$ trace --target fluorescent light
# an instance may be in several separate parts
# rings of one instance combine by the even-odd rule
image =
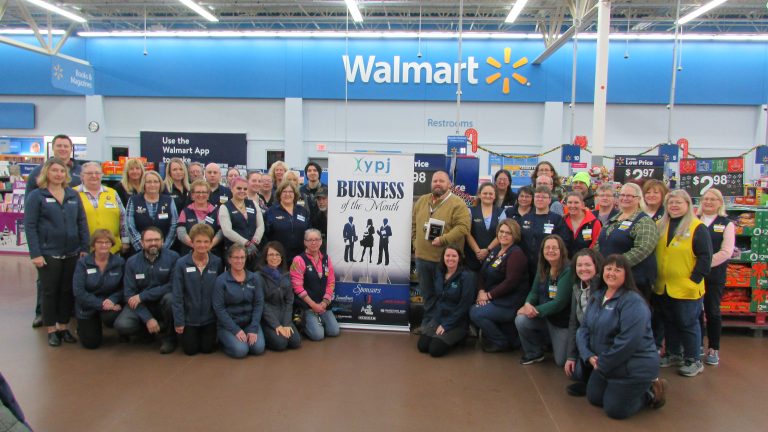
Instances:
[[[505,18],[505,23],[511,24],[515,21],[528,1],[529,0],[517,0],[506,19]]]
[[[685,24],[694,19],[707,12],[724,3],[729,0],[713,0],[708,3],[679,19],[676,24],[681,25]]]
[[[355,22],[362,22],[363,18],[355,0],[345,0],[348,10],[352,17]]]
[[[178,0],[183,4],[197,13],[203,17],[207,20],[211,22],[218,22],[219,20],[213,15],[196,3],[191,0]]]
[[[25,0],[32,4],[63,16],[71,20],[81,23],[87,22],[86,19],[74,13],[61,8],[54,5],[41,0]]]
[[[34,35],[34,31],[32,29],[14,28],[9,29],[0,29],[0,34],[13,35]],[[58,29],[54,29],[50,32],[55,35],[62,35],[66,33],[64,30]],[[48,33],[48,29],[41,29],[40,31],[43,36]]]

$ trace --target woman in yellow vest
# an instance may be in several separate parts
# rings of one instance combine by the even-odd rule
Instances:
[[[666,354],[661,360],[661,367],[679,366],[678,373],[684,376],[694,377],[704,370],[700,357],[701,334],[698,319],[702,309],[705,290],[704,277],[709,273],[712,257],[712,245],[707,227],[694,215],[692,202],[688,193],[682,190],[673,190],[667,196],[664,203],[666,211],[659,223],[660,238],[656,250],[658,277],[654,289],[655,293],[661,296],[662,312],[666,342]]]
[[[115,254],[127,252],[130,245],[128,241],[128,234],[125,222],[125,209],[116,191],[101,184],[103,174],[100,163],[94,162],[88,162],[83,164],[81,173],[82,184],[76,188],[79,193],[86,215],[89,233],[93,233],[98,229],[104,229],[110,232],[115,240],[109,252]]]

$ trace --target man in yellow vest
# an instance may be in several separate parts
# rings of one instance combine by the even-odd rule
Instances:
[[[116,244],[111,248],[111,253],[127,252],[130,245],[125,220],[126,211],[116,191],[101,184],[103,172],[98,162],[88,162],[83,164],[81,173],[82,184],[74,189],[79,192],[87,218],[89,232],[93,233],[96,229],[105,229],[110,231],[116,239]]]

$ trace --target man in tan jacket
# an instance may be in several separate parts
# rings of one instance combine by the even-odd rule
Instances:
[[[470,214],[464,201],[451,193],[451,182],[448,174],[444,171],[438,171],[433,174],[431,182],[431,193],[421,196],[414,205],[412,220],[412,244],[415,252],[416,262],[416,270],[418,274],[420,290],[424,301],[424,323],[434,314],[436,301],[434,281],[440,264],[445,246],[450,245],[456,246],[459,250],[463,250],[465,238],[470,229]],[[431,240],[427,238],[431,227],[432,231]]]

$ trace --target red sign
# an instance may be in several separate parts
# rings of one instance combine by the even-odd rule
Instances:
[[[680,170],[681,174],[692,174],[696,172],[696,160],[692,159],[683,159],[680,163]]]
[[[680,138],[677,142],[677,144],[681,149],[683,153],[683,159],[687,159],[688,158],[689,146],[689,141],[685,138]]]
[[[586,148],[588,144],[588,140],[586,136],[576,136],[573,144],[578,146],[582,149],[586,149]]]
[[[728,160],[728,172],[743,172],[744,170],[744,162],[743,158],[734,158]]]
[[[466,136],[468,140],[471,145],[471,152],[476,153],[478,149],[478,132],[475,128],[470,128],[465,131],[464,135]]]
[[[585,162],[581,163],[572,163],[571,166],[572,168],[577,169],[586,169],[588,164]]]

